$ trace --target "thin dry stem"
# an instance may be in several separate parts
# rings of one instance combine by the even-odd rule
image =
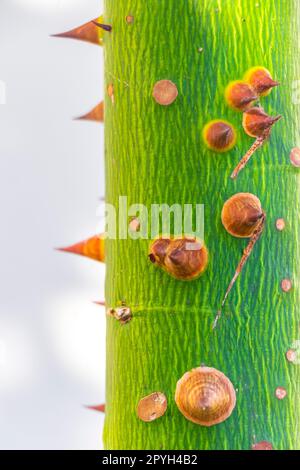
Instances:
[[[236,281],[248,259],[252,252],[255,245],[260,238],[262,234],[265,225],[266,215],[264,211],[257,227],[253,233],[249,242],[238,265],[234,275],[230,283],[226,292],[220,309],[217,314],[213,325],[213,329],[216,329],[218,323],[221,317],[223,308],[224,308],[227,299]]]
[[[231,176],[232,179],[236,179],[241,171],[244,169],[253,155],[259,148],[263,146],[264,143],[269,136],[270,132],[267,132],[269,133],[263,135],[262,137],[258,137],[254,143],[245,155],[241,160],[233,172]]]

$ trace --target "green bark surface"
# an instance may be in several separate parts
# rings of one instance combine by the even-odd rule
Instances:
[[[299,145],[299,105],[293,104],[293,83],[300,78],[299,37],[299,1],[292,0],[105,0],[105,22],[113,26],[113,33],[105,35],[106,84],[114,83],[115,104],[106,96],[105,109],[106,153],[106,201],[118,207],[118,196],[128,196],[128,204],[143,203],[149,210],[152,203],[205,204],[205,241],[210,253],[209,268],[202,277],[192,282],[177,281],[150,264],[147,257],[149,245],[147,240],[109,240],[106,244],[107,279],[106,284],[106,300],[109,307],[115,307],[123,300],[133,311],[133,320],[124,326],[112,318],[107,318],[107,388],[104,442],[107,449],[226,449],[250,449],[253,443],[264,440],[271,442],[276,450],[300,448],[299,366],[288,363],[285,353],[299,337],[299,171],[290,164],[289,155],[292,148]],[[230,179],[231,172],[254,140],[244,134],[241,124],[242,115],[230,109],[224,99],[225,86],[232,80],[240,79],[249,68],[258,65],[267,67],[282,86],[260,101],[270,115],[282,114],[284,118],[274,127],[270,142],[256,154],[236,182]],[[200,427],[186,420],[178,410],[174,400],[176,383],[185,372],[202,364],[216,368],[230,378],[237,390],[237,405],[231,417],[224,423],[211,428]],[[259,197],[267,214],[267,227],[230,296],[217,331],[213,332],[212,323],[247,241],[233,238],[223,229],[220,216],[224,201],[237,192],[251,192]],[[202,129],[207,122],[219,118],[230,120],[238,130],[237,146],[227,154],[217,154],[207,149],[202,140]],[[140,398],[156,391],[164,392],[169,402],[165,416],[152,423],[142,423],[135,413]],[[171,79],[178,87],[179,95],[175,103],[168,107],[159,106],[152,98],[153,85],[160,79]],[[285,295],[279,285],[283,278],[291,278],[295,288]],[[277,386],[286,387],[289,396],[281,402],[274,396]],[[284,232],[277,232],[275,225],[277,217],[284,217],[288,226]],[[125,20],[126,15],[134,15],[134,24],[128,25]]]

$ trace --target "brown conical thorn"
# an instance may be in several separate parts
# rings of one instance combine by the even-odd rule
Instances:
[[[50,35],[53,37],[74,39],[83,41],[98,45],[102,45],[103,43],[104,29],[101,34],[96,22],[100,22],[104,21],[102,16],[97,18],[69,31],[61,33]]]
[[[250,193],[236,193],[224,203],[221,215],[221,221],[226,231],[231,235],[237,238],[250,238],[252,235],[263,215],[261,203],[258,197]]]
[[[270,137],[272,128],[276,122],[278,122],[282,117],[281,115],[274,117],[270,117],[261,107],[255,107],[245,112],[243,116],[243,127],[247,135],[256,138],[254,143],[240,161],[236,168],[234,170],[231,176],[232,180],[233,179],[237,178],[239,174],[245,167],[251,158],[258,149],[262,147],[269,137]]]
[[[85,114],[81,116],[75,118],[75,120],[83,120],[99,122],[103,122],[104,120],[104,102],[102,101],[92,109],[92,110]]]
[[[225,93],[225,98],[229,106],[234,109],[238,111],[244,111],[252,107],[258,99],[258,95],[257,94],[248,83],[238,80],[230,83],[227,87]]]
[[[214,120],[205,125],[203,132],[203,138],[208,148],[214,151],[223,153],[229,151],[235,146],[237,137],[236,136],[236,132],[233,126],[229,122],[222,120]]]
[[[110,32],[112,31],[112,26],[110,25],[104,24],[100,22],[93,20],[94,25],[98,27],[99,28],[100,28],[105,31]]]
[[[258,138],[265,137],[265,133],[271,130],[275,123],[279,121],[283,116],[279,115],[275,117],[270,116],[266,113],[262,107],[254,107],[247,111],[243,113],[243,126],[245,133],[251,137]]]
[[[95,305],[105,307],[106,305],[105,301],[93,301],[93,302]]]
[[[104,413],[105,413],[105,404],[103,404],[99,405],[86,406],[84,407],[90,410],[99,412]]]
[[[260,238],[263,232],[265,226],[266,216],[265,212],[261,209],[260,202],[257,197],[249,193],[241,193],[232,197],[225,203],[222,214],[222,221],[224,226],[229,233],[240,238],[251,238],[236,269],[235,273],[227,289],[221,305],[221,307],[217,314],[213,326],[215,330],[221,317],[224,306],[229,295],[251,254],[255,245]],[[237,233],[233,230],[237,228]],[[253,217],[255,214],[255,220]],[[229,220],[230,218],[235,220]]]
[[[244,78],[247,83],[253,88],[258,95],[263,96],[267,96],[271,92],[273,88],[278,86],[281,84],[277,81],[273,80],[270,72],[264,67],[258,66],[259,67],[254,67],[249,70],[246,74]]]
[[[104,239],[104,235],[97,235],[82,242],[66,247],[62,248],[58,248],[58,251],[66,252],[86,257],[97,261],[104,262],[105,260]]]

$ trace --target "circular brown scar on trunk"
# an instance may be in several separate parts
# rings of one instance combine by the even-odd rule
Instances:
[[[157,103],[164,106],[168,106],[172,104],[176,99],[178,95],[178,91],[177,87],[174,83],[169,80],[161,80],[154,85],[153,92],[153,97]]]

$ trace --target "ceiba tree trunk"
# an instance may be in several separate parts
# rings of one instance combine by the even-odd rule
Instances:
[[[112,25],[112,32],[105,35],[105,74],[108,91],[105,101],[106,163],[106,201],[118,208],[119,196],[128,196],[128,205],[141,202],[150,210],[152,204],[205,204],[205,243],[209,251],[209,265],[204,275],[192,282],[178,281],[148,262],[149,240],[106,240],[106,303],[112,309],[124,302],[132,310],[132,320],[124,325],[112,317],[107,317],[107,387],[104,441],[106,449],[164,449],[245,450],[262,441],[268,441],[276,450],[300,448],[299,432],[300,414],[299,400],[300,384],[299,366],[287,360],[286,354],[299,337],[299,170],[290,164],[290,151],[299,145],[299,105],[292,103],[293,82],[300,78],[299,34],[299,1],[291,0],[105,0],[104,23]],[[236,180],[229,179],[233,169],[253,142],[242,130],[242,114],[229,108],[223,96],[228,82],[241,78],[253,66],[265,66],[282,85],[260,102],[270,115],[283,114],[283,119],[274,127],[270,140],[253,158]],[[176,384],[184,373],[203,364],[223,372],[234,384],[237,399],[236,406],[230,418],[219,425],[205,428],[189,421],[179,412],[174,399]],[[212,324],[246,241],[232,237],[222,227],[221,213],[224,202],[235,193],[250,192],[259,198],[267,217],[266,227],[262,236],[230,295],[218,328],[213,331]],[[224,155],[208,150],[202,138],[202,128],[212,119],[227,119],[238,131],[237,145]],[[164,416],[150,423],[141,422],[136,411],[140,399],[154,392],[163,392],[167,397],[168,407]],[[178,97],[171,106],[160,106],[152,97],[153,86],[162,79],[169,79],[178,87]],[[285,293],[280,286],[283,279],[290,279],[294,285],[291,291]],[[287,397],[280,401],[275,393],[279,386],[287,390]],[[277,218],[285,218],[285,231],[276,230]]]

